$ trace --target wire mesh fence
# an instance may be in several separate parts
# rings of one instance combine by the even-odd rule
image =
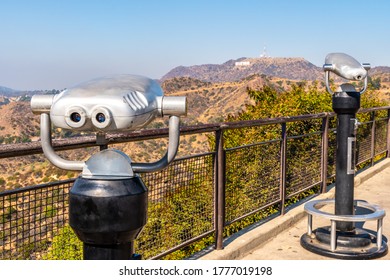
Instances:
[[[322,134],[318,133],[313,133],[303,136],[298,136],[288,139],[286,161],[287,161],[286,174],[286,196],[290,197],[295,194],[300,192],[306,188],[321,184],[321,172],[320,172],[322,164]]]
[[[141,253],[144,258],[150,258],[167,252],[201,236],[208,232],[212,231],[214,227],[213,220],[214,210],[214,173],[213,168],[214,154],[210,153],[181,159],[176,161],[163,171],[144,174],[142,177],[149,190],[148,223],[139,237],[136,242],[137,252]]]
[[[267,205],[280,201],[280,140],[275,140],[262,143],[229,149],[226,152],[226,187],[225,191],[226,199],[226,222],[229,223],[249,213],[262,208]]]
[[[52,239],[67,222],[68,218],[68,203],[67,199],[69,190],[73,180],[68,181],[48,184],[27,188],[12,192],[6,192],[1,194],[0,199],[0,255],[1,259],[40,259],[49,246]]]
[[[335,114],[311,115],[285,119],[260,120],[256,122],[228,123],[209,126],[191,128],[186,131],[188,135],[204,132],[221,134],[226,142],[231,135],[223,133],[229,130],[246,131],[240,137],[251,131],[248,127],[259,126],[265,131],[271,127],[274,135],[269,139],[260,138],[260,142],[226,147],[218,148],[216,142],[209,153],[201,153],[177,159],[166,170],[141,175],[149,191],[148,222],[135,244],[137,253],[141,253],[144,258],[160,258],[172,253],[178,258],[185,257],[185,253],[179,251],[205,238],[216,243],[226,235],[217,235],[217,231],[223,231],[224,227],[272,205],[278,206],[281,212],[286,199],[315,187],[324,186],[332,182],[335,172],[336,136],[335,129],[337,121]],[[53,245],[53,241],[68,224],[68,194],[74,180],[67,180],[0,192],[0,259],[43,259]],[[388,107],[372,109],[362,113],[366,119],[358,128],[357,160],[359,164],[372,163],[388,155],[389,144],[389,126]],[[309,131],[300,131],[297,127],[310,126]]]
[[[357,139],[356,151],[357,153],[357,163],[359,164],[368,160],[371,158],[371,142],[373,122],[370,121],[365,123],[360,124],[358,128]]]
[[[383,118],[381,119],[377,119],[375,123],[376,128],[375,131],[374,140],[375,138],[374,145],[374,156],[384,153],[387,151],[387,132],[388,134],[387,127],[388,122],[387,118]]]

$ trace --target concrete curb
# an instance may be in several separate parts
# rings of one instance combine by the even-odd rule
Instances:
[[[292,209],[282,216],[279,216],[255,228],[244,233],[240,232],[229,238],[233,240],[222,250],[214,250],[198,258],[202,260],[232,260],[241,258],[262,245],[273,237],[292,226],[306,216],[304,209],[304,204]],[[362,172],[355,177],[355,188],[381,171],[390,166],[390,159],[386,159],[382,161]],[[334,188],[326,193],[315,197],[315,199],[330,199],[334,198]]]

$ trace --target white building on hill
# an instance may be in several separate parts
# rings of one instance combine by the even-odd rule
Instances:
[[[245,66],[243,67],[248,66],[250,65],[250,62],[248,61],[242,61],[238,62],[235,62],[235,66]]]

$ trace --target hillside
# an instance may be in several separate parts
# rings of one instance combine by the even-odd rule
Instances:
[[[13,95],[18,93],[18,91],[14,90],[13,89],[2,86],[0,86],[0,96],[13,96]]]
[[[245,105],[250,101],[246,93],[246,86],[241,82],[213,83],[210,82],[206,83],[196,79],[185,77],[181,77],[179,78],[173,78],[162,83],[162,87],[168,95],[182,95],[187,96],[188,107],[189,111],[187,116],[184,121],[188,124],[206,123],[222,121],[224,117],[229,113],[243,109]],[[179,85],[187,85],[181,87],[175,91],[169,91],[172,83]],[[256,79],[261,80],[258,76]],[[260,81],[261,84],[264,84]]]
[[[323,77],[322,69],[302,58],[273,58],[266,57],[262,58],[242,58],[235,60],[230,60],[222,64],[209,64],[190,66],[180,66],[173,69],[161,78],[161,82],[176,77],[189,77],[208,82],[235,82],[254,74],[262,74],[268,76],[294,80],[317,80]]]
[[[26,97],[30,97],[36,94],[43,94],[54,93],[58,93],[61,91],[57,90],[26,90],[28,91],[17,90],[9,88],[2,86],[0,86],[0,97],[7,98],[15,98]]]
[[[0,129],[1,133],[0,138],[0,144],[3,143],[24,142],[31,139],[36,140],[35,136],[39,135],[39,119],[33,115],[31,111],[29,102],[23,101],[8,101],[7,103],[0,105]]]
[[[370,70],[369,71],[370,75],[372,76],[386,74],[390,74],[390,67],[386,66],[379,66],[375,67]]]
[[[235,82],[222,82],[218,83],[206,82],[197,79],[186,77],[179,77],[166,80],[161,84],[162,88],[167,95],[181,95],[187,96],[188,106],[188,116],[183,120],[185,124],[190,125],[201,123],[211,123],[223,121],[229,114],[236,114],[245,109],[246,105],[253,102],[249,97],[246,90],[250,88],[255,90],[260,89],[265,85],[272,85],[280,91],[288,90],[292,84],[299,82],[273,77],[267,77],[263,75],[253,75]],[[309,86],[314,82],[308,82]]]

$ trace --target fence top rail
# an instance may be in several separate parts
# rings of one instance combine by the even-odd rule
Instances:
[[[284,123],[309,120],[335,116],[335,113],[331,112],[323,112],[323,113],[273,118],[262,119],[231,122],[226,122],[207,124],[202,124],[191,126],[187,126],[181,127],[180,132],[183,135],[188,135],[202,133],[214,132],[223,129],[234,129]],[[107,144],[114,144],[139,141],[167,137],[168,135],[168,128],[162,128],[158,129],[148,129],[125,133],[111,133],[106,135]],[[0,145],[0,158],[7,158],[39,154],[43,153],[40,140],[28,143],[6,144]],[[53,140],[53,146],[55,150],[60,151],[99,146],[95,136],[85,136],[81,137],[75,137],[64,139],[57,139]],[[358,113],[364,113],[382,110],[390,110],[390,106],[384,106],[365,109],[361,109]]]
[[[47,188],[59,186],[68,184],[72,184],[75,180],[74,178],[72,179],[70,179],[53,182],[36,185],[24,187],[17,188],[8,190],[0,191],[0,198],[8,196],[13,195],[20,193],[23,193],[31,191],[36,191],[40,189],[47,189]]]
[[[376,111],[385,110],[390,110],[390,106],[383,106],[381,107],[376,107],[368,108],[364,108],[360,109],[358,113],[364,113]]]

